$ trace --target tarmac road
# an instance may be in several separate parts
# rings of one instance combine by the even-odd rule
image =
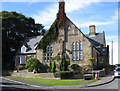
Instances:
[[[60,88],[58,89],[59,88],[47,89],[39,87],[28,86],[23,84],[15,83],[4,79],[0,78],[1,81],[2,79],[2,82],[0,82],[1,88],[2,86],[2,91],[119,91],[118,88],[120,88],[120,85],[117,84],[120,84],[120,79],[116,79],[114,80],[110,83],[98,86],[92,87],[87,87],[83,88],[77,87],[76,86],[71,88],[70,87],[62,88],[62,86],[60,90]]]

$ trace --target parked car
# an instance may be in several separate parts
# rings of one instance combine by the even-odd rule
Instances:
[[[90,79],[94,78],[93,77],[93,74],[87,73],[85,75],[84,73],[84,78],[85,80]]]
[[[114,74],[115,79],[116,77],[120,77],[120,67],[118,67],[113,71],[115,71]]]

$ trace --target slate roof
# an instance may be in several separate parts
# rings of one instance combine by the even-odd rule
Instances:
[[[84,35],[87,37],[87,38],[98,51],[100,52],[102,56],[106,56],[107,54],[107,47],[103,47],[104,41],[103,37],[104,39],[104,33],[96,33],[95,35],[91,36],[89,36],[89,34]]]
[[[102,44],[100,45],[104,44],[104,40],[103,37],[104,39],[104,34],[102,33],[96,33],[94,37],[94,34],[93,36],[89,36],[89,34],[84,35],[90,40],[90,41],[93,45]]]
[[[25,38],[25,39],[22,44],[19,48],[16,54],[25,54],[36,53],[35,47],[36,48],[37,47],[37,43],[39,43],[39,42],[42,38],[44,36],[36,36],[34,37],[29,37]],[[24,50],[24,52],[21,52],[21,49],[24,45],[27,49],[28,50]]]

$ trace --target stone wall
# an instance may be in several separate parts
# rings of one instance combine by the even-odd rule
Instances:
[[[53,73],[39,73],[25,72],[17,72],[13,71],[15,72],[11,73],[11,76],[18,76],[26,78],[40,78],[51,79],[55,79]]]

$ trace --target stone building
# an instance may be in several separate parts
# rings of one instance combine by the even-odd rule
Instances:
[[[95,58],[95,63],[97,68],[99,61],[105,61],[107,65],[108,63],[109,65],[109,46],[106,46],[105,34],[104,32],[100,33],[96,33],[95,25],[90,25],[89,29],[89,34],[83,34],[81,30],[66,16],[65,9],[65,2],[62,0],[60,1],[59,2],[59,8],[56,19],[52,26],[50,27],[55,27],[57,32],[56,33],[58,34],[56,38],[54,38],[54,40],[46,42],[44,41],[53,37],[49,37],[54,35],[50,35],[50,32],[54,32],[51,30],[48,31],[49,33],[46,33],[46,34],[40,41],[37,47],[36,52],[36,56],[43,64],[47,64],[49,65],[50,58],[53,57],[58,56],[62,57],[64,55],[66,59],[70,59],[70,65],[73,64],[78,64],[81,66],[90,66],[91,64],[91,60],[90,62],[89,58]],[[41,42],[42,43],[46,45],[44,47],[40,47],[42,46]],[[56,24],[58,26],[53,26]],[[47,42],[47,46],[46,44]],[[55,23],[56,22],[58,23]]]
[[[16,53],[16,59],[15,63],[16,67],[18,65],[23,65],[23,67],[26,63],[26,60],[31,57],[36,57],[36,52],[35,48],[36,48],[39,41],[43,36],[37,36],[35,37],[29,37],[25,38],[23,42],[18,49]]]

